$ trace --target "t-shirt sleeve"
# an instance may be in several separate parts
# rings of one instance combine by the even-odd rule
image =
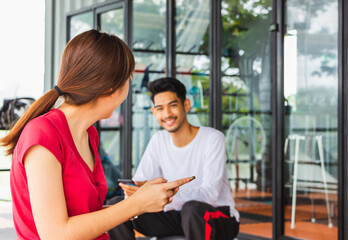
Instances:
[[[151,139],[143,155],[135,173],[133,177],[133,181],[144,181],[153,179],[159,177],[163,177],[163,175],[160,168],[159,159],[158,138],[158,134],[155,134]]]
[[[16,146],[15,153],[17,155],[16,159],[22,164],[23,164],[25,153],[32,147],[36,145],[42,146],[51,152],[62,165],[62,151],[60,141],[57,130],[54,126],[48,119],[42,117],[35,119],[31,120],[25,127],[22,132]]]

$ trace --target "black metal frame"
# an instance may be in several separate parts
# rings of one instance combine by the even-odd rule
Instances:
[[[348,184],[348,165],[347,160],[348,154],[347,143],[348,145],[347,133],[348,109],[347,111],[348,103],[348,86],[347,81],[348,73],[347,69],[348,57],[347,51],[348,31],[347,29],[348,25],[348,18],[346,13],[348,13],[348,5],[346,0],[339,0],[339,12],[338,16],[339,24],[338,34],[339,32],[338,49],[339,62],[338,69],[339,78],[338,89],[338,239],[348,239],[348,231],[347,227],[348,221],[348,192],[347,188]]]
[[[284,44],[286,1],[280,0],[273,0],[272,7],[272,23],[270,27],[271,37],[271,66],[273,127],[272,128],[272,198],[273,203],[272,210],[272,231],[273,239],[295,239],[284,235],[284,181],[283,177],[284,167],[283,155],[284,139],[284,85],[283,81],[284,67]],[[348,3],[344,0],[339,0],[339,50],[339,70],[338,105],[338,218],[338,239],[348,240],[348,230],[346,226],[348,222],[348,180],[348,128],[348,95],[348,86],[347,82],[348,72],[348,14]],[[221,71],[221,41],[222,37],[221,12],[221,1],[210,0],[210,36],[209,40],[210,72],[210,110],[209,114],[210,126],[221,130],[222,126]],[[131,178],[132,160],[132,90],[129,94],[122,106],[125,124],[121,129],[121,155],[123,163],[123,177]],[[70,38],[70,20],[73,16],[91,11],[94,13],[95,28],[97,28],[96,13],[99,9],[110,10],[118,4],[124,4],[125,14],[125,41],[132,50],[132,42],[133,0],[119,0],[96,4],[67,14],[67,42]],[[167,0],[166,35],[166,75],[172,77],[176,76],[176,65],[175,60],[176,56],[175,21],[176,14],[175,9],[175,0]],[[237,239],[268,239],[252,235],[240,233]]]
[[[175,0],[167,0],[166,7],[167,7],[166,28],[166,75],[169,77],[174,77],[175,79],[176,71],[176,33],[175,28],[176,24],[175,19],[176,15],[175,6]]]
[[[128,96],[122,105],[125,108],[120,110],[124,112],[124,123],[125,123],[122,129],[122,133],[121,138],[122,142],[121,151],[121,155],[123,163],[123,174],[124,178],[131,178],[132,174],[132,160],[131,162],[132,156],[132,91],[128,91]],[[126,23],[125,30],[125,40],[128,46],[132,49],[132,22],[133,17],[132,15],[133,5],[133,1],[129,1],[125,0],[125,25]],[[129,84],[131,85],[131,81]]]
[[[221,36],[222,32],[221,17],[221,1],[210,0],[210,11],[209,44],[210,66],[210,79],[209,77],[210,85],[209,91],[210,97],[210,103],[209,116],[210,126],[220,130],[222,130],[222,102],[221,75],[221,50]]]
[[[52,0],[52,7],[50,12],[52,16],[52,21],[50,26],[53,30],[52,33],[51,46],[52,46],[50,50],[50,60],[53,66],[55,62],[54,54],[55,44],[55,39],[56,37],[54,29],[56,17],[56,0]],[[52,88],[55,85],[54,80],[54,73],[53,69],[50,69],[50,84]],[[70,25],[69,28],[67,27],[67,33],[70,28]],[[50,10],[46,8],[46,12],[48,10]],[[70,21],[66,21],[69,22],[70,24]],[[70,34],[70,31],[69,32]]]
[[[283,177],[284,165],[282,160],[283,158],[284,132],[284,117],[283,76],[283,45],[284,41],[283,38],[285,30],[285,25],[284,20],[285,10],[284,1],[280,0],[273,0],[273,9],[272,24],[270,28],[271,33],[271,65],[272,97],[273,126],[272,131],[272,184],[272,213],[273,239],[279,239],[284,233],[284,206]]]

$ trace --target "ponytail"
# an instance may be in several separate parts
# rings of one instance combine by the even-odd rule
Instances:
[[[59,96],[58,92],[56,90],[52,89],[45,94],[31,105],[24,114],[16,123],[11,129],[10,131],[4,138],[0,139],[0,146],[6,147],[6,155],[12,155],[21,133],[28,122],[37,117],[46,113],[51,110],[57,100]]]

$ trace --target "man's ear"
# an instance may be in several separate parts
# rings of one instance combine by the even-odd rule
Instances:
[[[189,99],[185,99],[184,104],[184,108],[186,113],[190,111],[191,107],[191,101]]]
[[[155,114],[155,108],[153,106],[151,109],[153,114]]]

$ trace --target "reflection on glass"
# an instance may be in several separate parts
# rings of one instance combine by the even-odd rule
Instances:
[[[118,9],[112,10],[101,14],[100,17],[100,24],[101,28],[104,31],[117,36],[121,39],[124,40],[124,11],[123,7]]]
[[[99,134],[100,138],[99,149],[99,153],[105,175],[107,182],[108,190],[107,195],[107,199],[119,194],[120,193],[120,189],[118,185],[117,179],[122,177],[121,173],[122,165],[120,150],[120,131],[105,131],[104,132],[102,128]]]
[[[284,165],[285,219],[285,235],[303,239],[333,239],[337,239],[337,103],[338,73],[337,69],[338,61],[338,18],[338,0],[331,0],[319,2],[288,0],[286,10],[286,33],[284,37],[284,86],[285,108],[285,134]]]
[[[272,213],[271,144],[271,129],[272,125],[271,98],[270,55],[270,38],[269,27],[271,20],[272,1],[238,0],[240,1],[223,0],[221,12],[222,22],[222,107],[223,115],[222,124],[225,135],[228,161],[227,166],[229,178],[237,208],[240,212],[241,218],[240,232],[272,239]]]
[[[191,124],[198,126],[209,126],[209,70],[210,66],[209,51],[209,0],[178,0],[176,3],[176,73],[176,78],[185,84],[187,92],[187,96],[191,101],[191,110],[188,116],[188,119]]]
[[[160,0],[156,1],[150,0],[133,0],[133,52],[136,64],[132,84],[132,104],[133,138],[132,157],[133,171],[135,170],[140,160],[151,137],[160,127],[157,121],[153,116],[151,109],[152,105],[147,88],[147,83],[161,77],[165,77],[166,57],[165,59],[166,39],[166,0]]]
[[[99,25],[101,30],[110,34],[117,35],[120,39],[124,40],[124,9],[122,8],[118,8],[120,9],[111,10],[100,14],[100,20]],[[119,127],[122,119],[121,114],[121,107],[118,107],[113,113],[111,117],[110,118],[105,120],[101,120],[100,123],[101,127]]]
[[[88,30],[93,29],[93,12],[89,12],[85,13],[73,16],[70,21],[70,39],[74,38],[77,35]]]

